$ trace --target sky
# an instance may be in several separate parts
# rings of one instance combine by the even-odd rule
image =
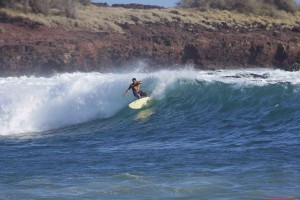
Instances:
[[[105,2],[111,5],[112,4],[118,3],[125,4],[134,3],[150,5],[156,5],[166,7],[170,7],[175,6],[175,4],[180,0],[150,0],[152,1],[146,0],[92,0],[95,2]],[[300,3],[300,0],[295,0],[299,3]]]

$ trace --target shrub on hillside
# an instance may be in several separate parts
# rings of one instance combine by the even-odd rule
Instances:
[[[25,13],[29,12],[30,8],[29,4],[29,0],[20,0],[21,5],[23,6],[23,10]]]
[[[276,5],[279,10],[283,10],[285,11],[294,13],[295,12],[298,10],[299,10],[299,6],[297,4],[294,0],[274,0],[274,4]]]
[[[30,11],[34,13],[41,13],[45,15],[47,15],[51,13],[53,14],[54,13],[60,15],[64,15],[69,18],[76,18],[76,4],[80,2],[87,6],[90,2],[90,0],[0,0],[0,7],[5,7],[13,9],[16,9],[24,11],[26,13]]]
[[[178,6],[185,7],[194,7],[198,8],[202,10],[204,9],[205,10],[210,8],[224,10],[235,10],[241,12],[245,12],[249,13],[249,12],[258,14],[260,13],[264,13],[268,15],[270,15],[276,10],[283,10],[287,12],[292,12],[292,13],[298,10],[299,10],[299,6],[297,4],[294,0],[180,0],[177,4]]]
[[[184,7],[196,7],[202,9],[207,9],[211,8],[225,10],[233,10],[248,11],[252,11],[257,8],[256,0],[239,1],[237,0],[181,0],[178,4],[179,6]]]
[[[16,1],[14,0],[4,0],[0,1],[0,7],[5,7],[14,8],[16,3]]]
[[[75,0],[65,0],[65,11],[66,17],[75,19],[76,17],[75,2],[76,4]]]
[[[87,6],[91,4],[91,0],[79,0],[79,1],[82,5]]]
[[[195,7],[200,8],[205,8],[209,5],[207,3],[208,1],[206,0],[182,0],[178,2],[177,5],[182,7],[189,8]]]
[[[264,7],[264,3],[258,0],[248,0],[246,1],[233,1],[232,6],[231,4],[231,9],[234,10],[241,11],[239,12],[255,13],[257,14],[261,8],[262,9]]]
[[[34,13],[41,13],[45,15],[48,15],[49,14],[50,6],[51,1],[49,0],[30,0],[29,3],[29,4],[31,8]]]
[[[50,5],[51,9],[57,9],[63,11],[64,11],[65,5],[65,0],[51,0],[51,4]]]

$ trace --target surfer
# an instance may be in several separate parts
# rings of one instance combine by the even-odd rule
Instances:
[[[124,95],[124,96],[126,95],[128,91],[132,89],[133,93],[134,96],[138,99],[139,99],[144,96],[146,97],[148,96],[146,92],[140,90],[140,85],[144,82],[142,81],[137,81],[136,78],[133,78],[132,81],[133,82],[126,91]]]

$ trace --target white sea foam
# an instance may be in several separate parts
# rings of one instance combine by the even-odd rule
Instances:
[[[209,71],[196,71],[191,69],[173,70],[166,70],[150,73],[143,73],[136,69],[133,73],[114,74],[86,73],[60,74],[49,78],[25,77],[20,77],[0,78],[0,135],[6,135],[47,130],[80,123],[95,119],[108,118],[114,115],[128,105],[128,103],[134,99],[130,93],[127,98],[123,98],[124,93],[130,83],[132,78],[135,77],[139,80],[144,80],[147,91],[153,97],[159,100],[163,98],[166,90],[172,89],[176,89],[173,83],[178,80],[204,81],[210,83],[217,81],[240,86],[251,85],[261,85],[272,84],[280,82],[290,82],[293,84],[300,84],[300,72],[284,72],[280,70],[257,69],[249,70],[231,70]]]
[[[77,73],[75,74],[66,74],[60,75],[50,78],[29,78],[25,77],[19,78],[2,78],[0,81],[0,130],[2,135],[5,134],[25,132],[40,131],[69,125],[79,123],[98,118],[106,118],[112,116],[126,105],[127,101],[122,96],[128,81],[123,75],[90,73],[90,74]]]

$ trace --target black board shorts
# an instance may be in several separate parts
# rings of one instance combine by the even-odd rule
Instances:
[[[134,93],[134,96],[138,98],[143,96],[147,96],[147,93],[143,91],[138,91],[140,92]]]

